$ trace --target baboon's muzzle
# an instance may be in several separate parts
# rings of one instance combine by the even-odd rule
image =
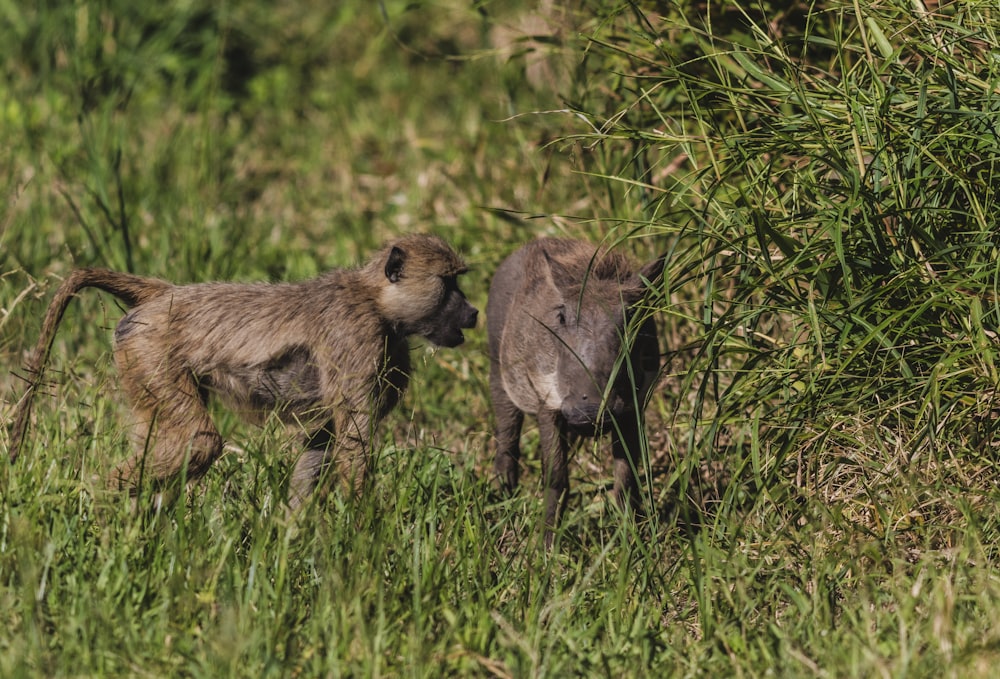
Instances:
[[[439,346],[446,347],[455,347],[463,343],[465,338],[461,330],[475,327],[478,319],[478,310],[464,299],[463,304],[459,310],[449,315],[452,323],[426,336],[430,341]]]
[[[478,309],[477,309],[466,301],[466,307],[463,311],[463,318],[460,326],[467,329],[476,327],[478,316]]]

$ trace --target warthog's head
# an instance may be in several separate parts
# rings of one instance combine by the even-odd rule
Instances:
[[[655,336],[655,326],[651,318],[633,318],[642,311],[635,308],[644,295],[648,283],[659,276],[663,267],[662,258],[652,262],[636,273],[631,271],[624,257],[606,254],[576,267],[549,257],[544,258],[548,271],[543,274],[543,292],[533,297],[538,306],[530,311],[542,325],[556,353],[554,372],[547,375],[547,406],[559,410],[567,425],[579,434],[594,435],[607,431],[611,418],[617,419],[642,407],[649,381],[658,366],[658,347]]]

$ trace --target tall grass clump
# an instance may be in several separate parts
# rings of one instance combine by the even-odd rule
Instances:
[[[492,450],[485,333],[473,331],[460,349],[435,351],[416,345],[411,389],[378,434],[370,492],[357,499],[336,493],[293,521],[283,508],[298,432],[246,427],[221,407],[212,413],[230,447],[181,501],[153,513],[106,485],[107,473],[128,454],[127,417],[118,397],[109,343],[122,310],[94,290],[74,301],[61,325],[24,454],[0,468],[0,676],[986,676],[993,676],[1000,646],[995,467],[997,289],[998,15],[993,2],[600,2],[467,3],[461,0],[233,3],[82,1],[0,4],[0,138],[6,154],[0,184],[0,425],[23,390],[21,367],[50,293],[73,266],[110,266],[178,281],[296,280],[358,262],[392,234],[432,230],[457,245],[472,265],[462,287],[482,310],[491,275],[504,256],[537,234],[587,237],[630,250],[639,262],[667,252],[665,284],[648,301],[663,334],[664,372],[647,411],[650,460],[644,517],[626,518],[605,500],[611,457],[596,443],[577,452],[568,507],[552,552],[542,549],[537,428],[525,427],[522,489],[500,498],[488,484]]]
[[[920,1],[904,7],[832,2],[817,6],[779,3],[744,9],[732,4],[652,8],[630,3],[605,14],[590,40],[591,59],[620,74],[612,101],[584,92],[577,108],[598,131],[586,137],[609,150],[594,171],[638,196],[631,223],[671,240],[673,250],[672,301],[663,311],[684,318],[699,341],[685,373],[697,394],[682,411],[692,447],[704,440],[768,451],[753,472],[757,482],[782,477],[820,494],[847,490],[846,468],[866,467],[874,455],[889,487],[895,473],[925,472],[927,480],[961,482],[990,458],[995,416],[995,340],[998,321],[996,219],[1000,174],[1000,132],[997,125],[1000,67],[992,50],[1000,22],[987,2],[927,9]],[[860,505],[866,526],[896,521],[903,517],[867,498]]]
[[[1000,19],[992,3],[872,3],[835,1],[820,3],[589,3],[579,49],[584,56],[566,99],[571,111],[586,124],[564,134],[563,143],[580,143],[592,151],[585,171],[619,199],[617,232],[669,247],[671,262],[663,311],[670,343],[665,422],[671,444],[652,453],[669,469],[679,515],[702,526],[690,536],[692,553],[703,558],[690,576],[705,634],[760,639],[728,616],[781,621],[772,633],[784,639],[796,609],[822,626],[840,624],[843,610],[864,600],[875,612],[900,603],[888,582],[925,575],[956,559],[974,572],[996,552],[996,408],[1000,173],[1000,65],[995,54]],[[939,658],[952,660],[951,645],[928,642]],[[738,563],[755,574],[747,592],[740,569],[721,565]],[[973,578],[969,597],[981,596],[982,581]],[[906,631],[883,621],[872,629]]]

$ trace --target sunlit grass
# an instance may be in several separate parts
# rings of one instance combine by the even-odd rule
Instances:
[[[0,676],[761,676],[990,676],[995,664],[998,616],[995,421],[997,301],[997,18],[991,4],[653,5],[590,3],[551,19],[493,5],[443,2],[240,5],[6,7],[0,134],[6,155],[0,223],[0,359],[4,417],[23,386],[18,374],[54,285],[74,265],[108,265],[177,280],[294,280],[358,262],[392,233],[434,230],[458,245],[473,266],[464,288],[482,309],[492,271],[505,254],[536,234],[561,234],[619,243],[641,261],[669,252],[665,290],[653,299],[663,335],[664,375],[649,410],[651,468],[645,519],[632,524],[604,499],[611,475],[607,447],[586,445],[575,455],[569,508],[552,553],[541,548],[537,433],[527,427],[524,487],[510,500],[495,495],[488,482],[491,427],[483,330],[456,351],[415,347],[412,389],[380,434],[372,493],[357,502],[337,496],[292,524],[281,508],[294,441],[275,428],[254,429],[217,410],[230,449],[184,500],[153,517],[133,514],[128,497],[105,489],[106,473],[127,454],[125,415],[117,397],[108,337],[122,311],[92,290],[73,303],[59,335],[25,455],[0,469]],[[530,65],[545,54],[559,58],[549,71]]]

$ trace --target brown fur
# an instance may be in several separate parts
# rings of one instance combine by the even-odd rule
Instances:
[[[463,262],[440,238],[414,234],[388,245],[360,269],[334,270],[307,282],[279,284],[212,283],[185,285],[98,269],[77,269],[61,285],[47,311],[38,343],[28,365],[31,381],[17,408],[12,429],[10,457],[15,460],[23,444],[33,396],[42,378],[56,329],[71,298],[84,287],[96,287],[114,295],[133,308],[119,321],[114,334],[114,358],[124,392],[133,412],[135,454],[115,471],[111,483],[136,491],[144,477],[161,486],[182,477],[192,480],[202,475],[222,452],[222,440],[206,409],[207,395],[212,392],[247,420],[259,422],[273,414],[310,432],[292,476],[291,505],[300,504],[315,487],[327,466],[334,463],[342,480],[357,489],[365,479],[371,438],[376,425],[395,406],[408,383],[410,368],[408,336],[419,335],[441,346],[456,346],[463,341],[461,329],[475,326],[477,313],[458,288],[456,277],[467,270]]]

